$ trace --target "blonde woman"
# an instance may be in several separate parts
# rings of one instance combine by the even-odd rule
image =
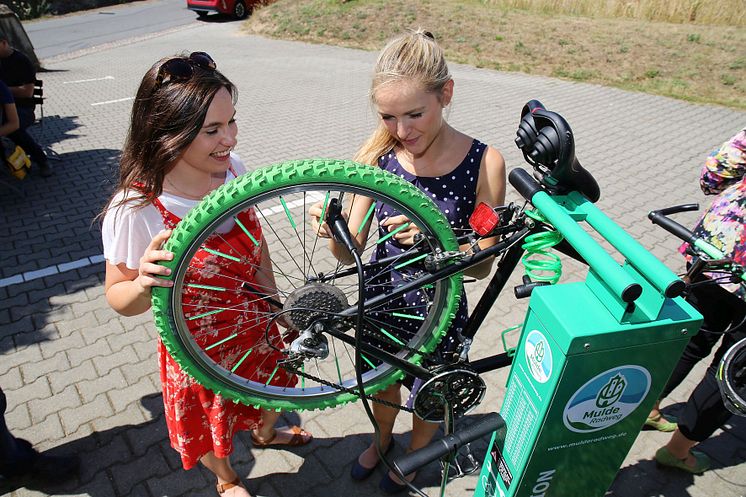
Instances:
[[[418,187],[440,207],[456,234],[469,229],[468,220],[475,207],[482,201],[494,207],[505,202],[505,164],[499,151],[455,129],[446,120],[443,114],[454,96],[454,84],[442,50],[429,32],[417,31],[402,35],[390,41],[379,55],[374,72],[370,95],[379,120],[377,128],[357,153],[355,161],[377,166],[398,176]],[[404,252],[420,231],[414,224],[409,224],[377,247],[372,259],[380,259]],[[399,410],[373,402],[373,414],[380,428],[382,451],[391,450],[394,424]],[[351,233],[357,233],[355,242],[362,247],[370,229],[370,221],[360,229],[371,203],[369,199],[356,199],[347,215]],[[375,211],[381,238],[408,223],[407,217],[384,204],[379,204]],[[351,475],[353,479],[360,480],[370,477],[379,462],[379,454],[372,442],[359,456],[353,465]],[[422,421],[414,416],[408,452],[421,448],[429,443],[439,425]],[[467,318],[466,298],[462,296],[461,305],[449,331],[439,346],[439,353],[446,353],[453,345]],[[367,284],[369,296],[383,288],[399,286],[406,277],[405,269],[392,271],[379,277],[375,284]],[[394,493],[405,489],[406,485],[390,472],[381,479],[380,486],[385,492]],[[401,404],[401,384],[397,382],[375,395],[381,400]],[[389,303],[390,307],[416,307],[423,303],[423,295],[413,293]],[[351,255],[340,243],[330,242],[331,251],[341,262],[352,263]],[[330,234],[325,224],[318,225],[323,206],[317,204],[309,210],[322,237]],[[482,278],[490,274],[492,259],[468,270],[471,276]],[[390,328],[406,336],[408,322],[391,317]],[[483,240],[482,247],[490,245],[493,241]],[[406,477],[410,481],[415,478],[413,474]],[[403,381],[411,388],[412,381]]]

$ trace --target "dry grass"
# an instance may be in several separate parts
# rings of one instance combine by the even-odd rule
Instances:
[[[449,60],[497,70],[516,71],[606,85],[704,103],[712,103],[746,110],[746,31],[743,27],[655,22],[621,18],[597,18],[552,14],[505,8],[497,4],[530,0],[280,0],[275,3],[257,10],[247,24],[248,31],[267,36],[375,50],[380,49],[386,40],[406,28],[424,27],[433,32],[446,50]],[[739,0],[711,0],[721,4]],[[672,3],[677,0],[656,0]],[[636,0],[649,3],[655,0]]]
[[[511,8],[551,14],[577,15],[591,17],[629,18],[643,20],[678,23],[716,24],[742,26],[746,25],[746,11],[743,0],[483,0],[486,4],[503,8]]]

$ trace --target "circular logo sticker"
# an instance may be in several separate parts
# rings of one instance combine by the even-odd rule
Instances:
[[[533,378],[538,382],[543,383],[547,382],[551,375],[552,369],[552,352],[549,343],[543,334],[537,330],[533,330],[527,335],[525,346],[525,356],[528,367]]]
[[[579,433],[586,433],[593,432],[607,428],[621,421],[634,411],[647,395],[651,384],[650,374],[645,368],[634,365],[625,365],[608,370],[594,377],[577,390],[568,402],[564,410],[563,417],[564,424],[569,430]]]

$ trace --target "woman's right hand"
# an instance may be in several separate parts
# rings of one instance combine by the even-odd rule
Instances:
[[[169,287],[173,286],[173,281],[161,278],[158,276],[169,276],[172,270],[162,265],[156,264],[160,261],[168,261],[173,260],[173,253],[162,249],[163,245],[172,233],[172,230],[163,230],[153,237],[144,254],[141,258],[136,279],[137,284],[145,290],[150,290],[153,286],[164,287]]]

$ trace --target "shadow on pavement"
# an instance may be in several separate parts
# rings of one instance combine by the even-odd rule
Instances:
[[[622,468],[617,475],[615,481],[606,497],[624,497],[629,496],[656,495],[662,497],[691,497],[700,493],[691,494],[688,489],[695,486],[695,476],[675,469],[658,466],[653,458],[654,449],[652,449],[649,459],[641,460],[635,464]],[[717,474],[718,470],[741,464],[746,460],[746,419],[734,415],[725,425],[721,432],[701,443],[697,448],[711,457],[712,463],[711,471]],[[665,409],[666,413],[676,414],[684,405],[680,403],[669,406]],[[664,491],[660,490],[661,482],[665,482]]]
[[[30,175],[21,181],[14,181],[13,186],[20,190],[20,194],[7,190],[0,183],[0,236],[3,240],[0,250],[0,279],[60,264],[70,263],[80,258],[101,254],[100,229],[93,221],[108,200],[115,181],[120,151],[112,149],[94,149],[58,154],[58,160],[50,162],[55,174],[47,179],[39,176],[33,167]]]
[[[153,420],[142,423],[125,425],[93,433],[82,438],[62,444],[49,450],[49,454],[59,456],[78,453],[82,461],[79,477],[63,484],[55,485],[26,481],[0,487],[0,494],[24,488],[50,495],[87,495],[91,497],[116,497],[143,495],[155,496],[184,495],[214,495],[214,476],[201,465],[189,471],[183,471],[178,453],[171,448],[163,415],[162,394],[151,394],[141,398],[139,402]],[[330,485],[332,478],[328,470],[321,467],[334,465],[321,463],[322,460],[335,459],[346,460],[349,456],[341,448],[348,445],[363,447],[367,440],[365,435],[350,436],[343,440],[336,438],[315,439],[309,446],[292,448],[256,449],[252,451],[249,432],[239,432],[234,440],[234,451],[231,457],[232,465],[254,496],[259,488],[261,495],[280,495],[273,488],[298,488],[298,495],[308,495],[309,482],[319,482],[323,485]],[[251,474],[258,458],[271,457],[272,474],[252,478]],[[286,467],[283,452],[293,452],[303,461],[297,472],[282,473]],[[284,413],[278,424],[300,424],[300,417],[295,413]],[[338,468],[348,484],[347,477],[349,469],[349,464]]]

